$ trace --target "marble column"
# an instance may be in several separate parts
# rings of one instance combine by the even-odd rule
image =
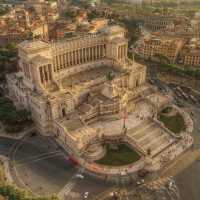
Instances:
[[[102,59],[103,55],[103,45],[100,45],[100,56]]]
[[[80,49],[80,62],[82,65],[83,61],[83,49]]]
[[[64,68],[66,68],[67,63],[66,62],[67,58],[66,60],[66,53],[63,54],[64,60]]]
[[[70,59],[69,52],[67,52],[67,66],[70,66]]]
[[[39,67],[40,80],[42,84],[44,80],[43,78],[42,67]]]
[[[81,49],[79,49],[78,52],[78,64],[81,64]]]
[[[75,65],[75,51],[72,51],[72,65]]]
[[[91,47],[89,47],[88,50],[88,60],[86,61],[91,61],[92,60],[92,56]]]
[[[85,64],[86,60],[86,48],[84,48],[83,51],[83,61]]]
[[[98,48],[97,50],[98,46],[97,44],[95,47],[95,60],[97,60],[98,56]]]

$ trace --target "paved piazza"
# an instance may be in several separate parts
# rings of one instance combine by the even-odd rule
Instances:
[[[94,128],[98,129],[98,130],[106,135],[110,136],[115,135],[120,135],[122,132],[124,121],[123,117],[123,113],[122,113],[117,116],[114,116],[110,118],[104,119],[102,119],[102,120],[92,124],[91,126]],[[153,115],[151,106],[145,103],[141,102],[136,105],[136,109],[134,113],[131,114],[126,117],[126,125],[127,129],[131,129],[143,123],[144,119],[150,117]],[[132,106],[134,105],[130,105],[130,107]]]

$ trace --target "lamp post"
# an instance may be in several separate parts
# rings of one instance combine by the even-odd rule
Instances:
[[[121,107],[123,114],[123,128],[122,128],[124,131],[125,134],[126,130],[126,124],[127,112],[128,98],[127,94],[125,94],[122,96],[121,103]]]
[[[124,107],[123,118],[124,122],[123,123],[123,128],[125,131],[126,127],[126,118],[127,116],[126,107]]]

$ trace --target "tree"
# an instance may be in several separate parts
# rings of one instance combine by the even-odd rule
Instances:
[[[14,42],[10,42],[12,43],[7,44],[6,48],[11,51],[16,51],[17,47],[17,46]]]
[[[26,191],[19,189],[11,185],[1,185],[0,188],[0,195],[2,195],[4,197],[8,198],[10,200],[58,200],[58,197],[55,195],[53,195],[49,197],[41,197],[37,198],[31,197],[27,195]]]
[[[18,113],[20,121],[22,122],[31,120],[31,113],[25,109],[21,110],[19,110]]]
[[[166,64],[170,63],[170,61],[168,57],[162,54],[156,54],[155,53],[154,58],[158,59],[158,62],[161,63]]]
[[[16,110],[15,106],[14,105],[10,99],[4,97],[0,97],[0,122],[1,120],[5,127],[5,129],[9,132],[18,132],[22,130],[25,126],[31,123],[32,123],[31,116],[30,112],[24,109],[20,110]]]
[[[113,72],[108,72],[107,76],[106,74],[106,78],[108,81],[112,81],[114,77],[115,76],[111,73]]]

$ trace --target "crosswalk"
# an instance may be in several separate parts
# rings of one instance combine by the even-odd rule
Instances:
[[[64,198],[69,195],[69,194],[72,190],[74,187],[76,183],[76,180],[75,179],[70,181],[62,188],[63,189],[59,192],[58,197],[60,200],[66,199]]]
[[[73,175],[67,183],[60,191],[57,196],[59,196],[57,197],[61,200],[63,200],[67,199],[67,196],[69,196],[76,184],[78,180],[76,177],[77,174],[81,174],[85,171],[84,170],[83,168],[80,168],[77,173]]]

